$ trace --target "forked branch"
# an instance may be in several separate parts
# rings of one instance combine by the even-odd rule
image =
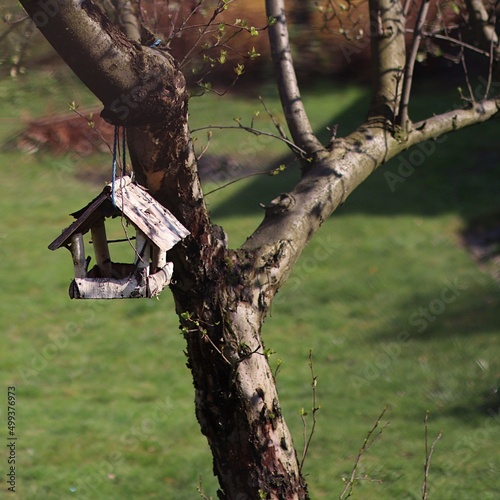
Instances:
[[[375,431],[379,426],[383,417],[387,410],[386,406],[377,419],[370,431],[368,432],[366,437],[355,460],[349,479],[345,480],[346,483],[344,489],[340,495],[339,499],[342,500],[351,496],[356,479],[356,472],[361,459],[365,453],[373,443],[382,433],[389,424],[385,424],[376,435],[373,435]],[[366,476],[361,479],[368,479]]]
[[[428,443],[428,423],[429,411],[427,411],[424,419],[425,437],[425,453],[426,457],[424,469],[424,478],[422,486],[422,500],[428,500],[428,479],[430,467],[431,459],[436,445],[439,440],[442,436],[443,432],[441,430],[429,448]]]
[[[315,377],[313,361],[312,350],[309,351],[309,364],[312,381],[311,385],[312,387],[312,425],[308,437],[307,434],[307,423],[306,419],[307,413],[302,408],[301,414],[303,425],[303,431],[304,447],[302,457],[299,468],[300,471],[302,471],[310,446],[315,430],[317,421],[316,414],[320,407],[317,403],[317,375]]]

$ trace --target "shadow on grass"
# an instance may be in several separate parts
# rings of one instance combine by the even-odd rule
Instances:
[[[477,127],[468,128],[440,138],[439,143],[432,141],[416,146],[384,165],[357,189],[335,216],[357,213],[380,215],[412,214],[422,216],[431,216],[448,212],[458,213],[465,218],[490,211],[491,207],[500,208],[498,189],[500,182],[500,154],[495,139],[499,126],[497,122],[493,121]],[[226,214],[246,216],[261,212],[260,203],[267,205],[276,195],[290,190],[300,177],[300,166],[297,160],[283,173],[275,177],[259,176],[212,210],[215,217],[222,217]],[[318,130],[319,137],[324,144],[328,141],[327,126],[339,123],[339,136],[344,136],[362,122],[367,109],[367,99],[361,99],[344,114],[333,117]],[[432,109],[428,95],[422,94],[415,97],[413,106],[420,109]],[[271,170],[281,164],[289,165],[292,160],[291,154],[280,159],[265,170]]]
[[[478,415],[483,415],[492,417],[499,421],[500,421],[500,391],[498,387],[494,387],[489,390],[484,391],[478,395],[475,399],[467,404],[461,404],[453,405],[442,412],[443,414],[455,417],[467,422],[473,422]]]
[[[470,276],[471,281],[476,280],[480,282],[468,282],[462,278],[455,281],[450,280],[448,284],[432,293],[416,295],[410,302],[400,304],[397,310],[397,316],[391,318],[391,324],[396,326],[384,328],[380,332],[373,332],[373,338],[377,341],[393,341],[404,331],[409,340],[422,342],[442,337],[470,336],[476,333],[498,334],[498,326],[500,317],[498,285],[478,272],[476,276]],[[446,303],[442,297],[451,303]]]
[[[428,391],[429,404],[435,405],[438,414],[459,419],[471,426],[481,425],[481,416],[494,416],[500,423],[500,379],[496,357],[491,355],[498,347],[500,312],[499,284],[478,271],[449,281],[446,285],[426,294],[416,294],[412,300],[391,309],[397,313],[384,326],[371,333],[371,341],[376,349],[381,348],[385,354],[392,353],[393,359],[397,359],[403,350],[415,360],[407,366],[421,367],[422,371],[422,384],[435,387]],[[426,368],[427,358],[431,359],[431,368]],[[430,396],[430,392],[437,392],[435,398]]]

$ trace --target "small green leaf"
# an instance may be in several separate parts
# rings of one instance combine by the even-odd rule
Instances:
[[[451,3],[451,7],[454,13],[458,15],[459,13],[460,15],[460,8],[456,3],[452,2]]]
[[[244,65],[242,64],[236,64],[238,65],[234,67],[234,72],[235,72],[237,76],[241,76],[244,72]]]
[[[258,36],[259,34],[256,28],[252,26],[250,29],[250,35],[253,36]]]
[[[227,58],[227,51],[225,50],[221,50],[220,55],[218,59],[218,60],[220,64],[224,64],[226,62]]]
[[[260,56],[261,54],[256,51],[255,47],[252,47],[251,51],[248,52],[249,57],[253,60],[254,59]]]
[[[284,164],[281,164],[280,166],[270,172],[271,177],[272,176],[275,176],[279,174],[285,170],[286,168]]]

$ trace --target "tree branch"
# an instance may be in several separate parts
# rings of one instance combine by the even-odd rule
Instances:
[[[276,23],[269,27],[269,36],[273,61],[277,72],[278,86],[282,105],[292,138],[297,145],[311,155],[323,147],[315,136],[303,105],[291,54],[285,13],[284,0],[266,0],[267,17],[276,19]]]
[[[500,98],[492,98],[484,101],[474,103],[474,105],[467,109],[459,109],[435,116],[414,124],[414,128],[409,136],[405,149],[415,145],[426,140],[436,139],[445,134],[477,124],[485,122],[497,115],[500,108]]]
[[[48,0],[44,3],[33,0],[21,0],[22,5],[44,36],[86,86],[103,102],[105,109],[103,116],[109,122],[128,126],[161,121],[177,113],[179,106],[183,106],[186,98],[185,83],[183,77],[176,69],[171,58],[167,53],[144,47],[129,39],[109,21],[102,11],[90,0]]]
[[[483,49],[489,52],[492,45],[494,56],[496,60],[500,60],[500,50],[499,39],[495,29],[495,24],[490,21],[488,13],[482,1],[483,0],[465,0],[466,7],[469,14],[470,22],[478,39],[480,42]]]
[[[397,120],[397,124],[406,132],[408,132],[409,126],[408,108],[412,83],[413,81],[414,67],[422,35],[423,26],[427,16],[430,4],[430,0],[423,0],[421,4],[415,27],[414,35],[411,52],[407,60],[404,77],[401,99]]]
[[[447,133],[489,120],[499,112],[500,100],[491,99],[476,104],[469,109],[460,109],[436,116],[415,124],[406,141],[401,143],[384,127],[365,124],[345,138],[336,140],[331,151],[321,151],[312,166],[290,193],[282,194],[267,207],[264,219],[257,229],[242,246],[242,252],[251,252],[255,259],[255,266],[260,274],[255,279],[260,285],[257,303],[269,305],[275,293],[286,280],[306,244],[323,223],[372,172],[393,157],[412,146],[424,141],[437,138]]]
[[[112,0],[115,9],[117,14],[119,24],[125,34],[132,40],[139,42],[141,38],[140,28],[140,24],[134,10],[130,0]]]
[[[389,120],[392,124],[400,105],[402,76],[406,62],[405,45],[405,22],[400,0],[369,0],[372,62],[372,100],[369,114],[370,118]]]
[[[443,435],[442,431],[439,432],[435,439],[432,443],[429,450],[428,443],[428,423],[429,411],[427,411],[424,418],[425,448],[425,454],[426,458],[424,468],[424,478],[422,486],[422,500],[428,500],[428,490],[427,492],[428,484],[428,479],[431,461],[434,450],[437,443]]]

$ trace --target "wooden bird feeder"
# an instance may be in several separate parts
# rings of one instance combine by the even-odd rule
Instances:
[[[141,187],[133,183],[130,177],[125,176],[116,181],[113,206],[111,184],[107,185],[101,193],[85,207],[72,214],[76,219],[48,248],[52,251],[64,246],[70,250],[73,260],[75,277],[69,288],[69,297],[79,299],[105,299],[155,297],[170,283],[173,272],[173,263],[166,261],[166,252],[178,242],[189,234],[188,230],[165,208],[153,198]],[[131,235],[126,231],[126,240],[132,241],[134,236],[135,259],[132,264],[115,263],[111,261],[104,220],[115,217],[123,217],[131,227],[135,228],[135,235]],[[83,235],[90,231],[96,264],[89,270],[90,257],[86,257]]]

